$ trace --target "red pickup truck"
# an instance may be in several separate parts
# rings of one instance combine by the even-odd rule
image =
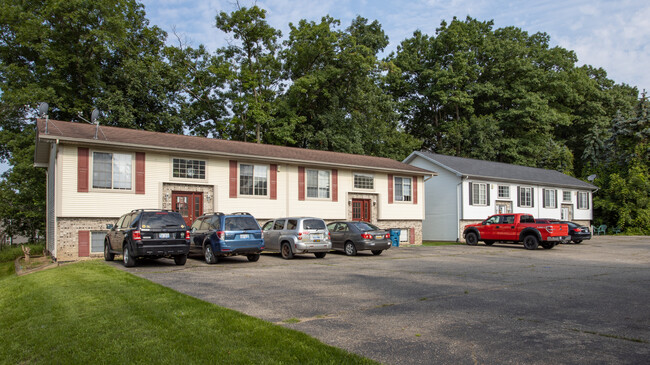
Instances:
[[[468,225],[464,230],[463,235],[468,245],[476,245],[478,241],[482,241],[487,245],[491,245],[496,241],[511,243],[523,243],[524,247],[531,250],[537,249],[539,245],[546,249],[551,249],[558,243],[570,240],[567,224],[542,224],[536,223],[532,215],[526,214],[510,214],[498,214],[491,216],[481,223]]]

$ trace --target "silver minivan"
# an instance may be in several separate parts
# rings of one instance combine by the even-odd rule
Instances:
[[[279,218],[265,223],[262,228],[266,251],[279,251],[284,259],[289,259],[293,258],[294,254],[313,253],[318,258],[324,258],[332,248],[330,235],[325,223],[322,219],[310,217],[290,217],[286,218]]]

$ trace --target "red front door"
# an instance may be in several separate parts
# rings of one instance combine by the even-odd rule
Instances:
[[[183,217],[188,227],[192,224],[195,219],[203,214],[203,200],[202,193],[198,192],[172,192],[172,210],[180,213]]]
[[[370,216],[370,200],[358,199],[352,199],[352,220],[357,221],[363,221],[370,222],[371,217]]]

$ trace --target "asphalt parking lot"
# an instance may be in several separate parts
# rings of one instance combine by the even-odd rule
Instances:
[[[566,363],[646,364],[650,358],[650,238],[598,236],[579,245],[561,245],[551,250],[528,251],[517,245],[413,247],[391,248],[379,257],[363,252],[355,258],[332,252],[323,259],[317,259],[312,255],[302,255],[289,262],[274,254],[264,254],[257,263],[249,263],[245,257],[226,258],[215,265],[207,265],[198,257],[189,259],[185,267],[177,267],[168,259],[142,261],[137,267],[125,270],[192,296],[310,334],[324,342],[387,364]]]

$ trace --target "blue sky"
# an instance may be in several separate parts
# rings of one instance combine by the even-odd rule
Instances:
[[[314,0],[295,1],[287,0],[257,1],[257,5],[267,10],[267,19],[270,24],[287,35],[289,22],[297,23],[300,19],[319,21],[321,17],[328,14],[342,22],[342,26],[347,26],[354,17],[360,15],[370,20],[379,20],[391,42],[386,52],[394,51],[398,44],[418,29],[427,34],[432,35],[443,19],[449,21],[455,16],[463,20],[468,15],[480,20],[494,20],[495,27],[516,26],[532,33],[541,31],[550,34],[551,43],[575,51],[580,63],[605,68],[609,77],[618,83],[626,83],[642,89],[650,87],[650,0],[626,0],[614,1],[592,0],[538,1],[453,0],[444,1],[436,0],[399,1],[377,0],[372,1]],[[231,0],[184,1],[180,0],[144,0],[143,4],[151,22],[171,34],[173,29],[193,46],[203,44],[213,51],[226,44],[226,35],[214,28],[215,16],[219,11],[229,12],[235,9],[235,2]],[[255,1],[240,0],[241,6],[251,6]],[[178,42],[175,38],[170,37],[170,42]]]
[[[395,50],[398,44],[418,29],[427,34],[433,34],[443,19],[449,21],[455,16],[463,20],[468,15],[480,20],[494,20],[495,27],[516,26],[532,33],[543,31],[550,35],[552,44],[576,51],[580,65],[585,64],[604,68],[610,78],[617,82],[637,86],[639,90],[650,89],[650,0],[624,0],[616,1],[594,0],[538,1],[457,0],[441,1],[437,0],[397,1],[393,0],[355,1],[333,0],[264,0],[256,3],[267,11],[267,21],[287,36],[290,22],[295,23],[302,19],[318,21],[326,14],[341,20],[343,27],[347,26],[355,16],[360,15],[370,20],[378,20],[389,37],[390,43],[387,53]],[[203,44],[213,51],[227,43],[227,36],[214,27],[216,13],[220,11],[230,12],[236,8],[233,0],[143,0],[149,21],[169,33],[168,43],[178,42],[172,33],[174,29],[181,39],[193,46]],[[251,6],[255,2],[241,0],[241,6]],[[0,164],[0,174],[8,168],[5,164]]]

